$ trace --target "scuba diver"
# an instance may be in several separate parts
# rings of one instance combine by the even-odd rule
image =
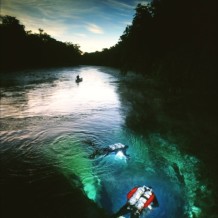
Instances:
[[[108,146],[108,147],[97,149],[90,155],[90,158],[93,159],[99,156],[106,156],[112,153],[118,154],[116,153],[121,152],[122,152],[125,157],[128,158],[129,158],[129,155],[126,153],[129,146],[127,145],[125,145],[120,143],[116,143],[114,144]]]
[[[157,207],[160,205],[159,204],[155,195],[151,187],[143,186],[141,187],[136,187],[131,190],[127,195],[127,203],[122,207],[121,207],[119,211],[112,215],[112,218],[116,218],[128,213],[130,213],[130,218],[139,218],[142,213],[143,213],[145,209],[150,209],[150,211],[153,207]]]

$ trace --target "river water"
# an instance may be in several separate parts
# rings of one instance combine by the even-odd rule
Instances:
[[[141,215],[149,218],[201,217],[207,208],[204,204],[204,198],[210,198],[210,191],[199,175],[199,169],[201,162],[195,157],[182,152],[177,144],[168,141],[156,131],[146,136],[135,134],[127,127],[125,121],[128,105],[123,105],[122,94],[119,87],[121,77],[115,69],[103,67],[85,66],[69,68],[30,70],[17,72],[1,75],[1,102],[0,106],[1,118],[1,172],[2,208],[4,217],[14,217],[15,214],[24,217],[79,217],[74,214],[80,210],[80,217],[101,217],[97,211],[104,212],[109,215],[118,210],[126,201],[126,195],[131,188],[141,185],[151,186],[156,194],[160,207]],[[131,157],[128,161],[123,157],[112,155],[89,160],[89,156],[95,149],[104,147],[117,142],[129,145],[128,153]],[[76,74],[84,78],[82,83],[75,83]]]

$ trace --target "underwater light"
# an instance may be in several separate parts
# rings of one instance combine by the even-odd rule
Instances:
[[[116,157],[120,158],[121,159],[126,157],[122,151],[120,151],[116,153]]]

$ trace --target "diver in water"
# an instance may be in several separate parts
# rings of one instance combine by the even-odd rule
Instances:
[[[142,213],[147,209],[151,209],[150,210],[154,207],[158,207],[160,205],[159,204],[155,195],[151,187],[143,186],[141,187],[136,187],[131,190],[127,195],[127,203],[116,213],[111,216],[114,218],[115,218],[119,217],[128,213],[130,213],[130,218],[139,218]]]
[[[90,155],[90,158],[93,159],[99,156],[106,156],[112,153],[115,153],[116,154],[121,151],[125,157],[129,158],[129,155],[126,153],[129,146],[127,145],[126,145],[119,143],[115,143],[117,144],[109,145],[108,147],[97,149]]]

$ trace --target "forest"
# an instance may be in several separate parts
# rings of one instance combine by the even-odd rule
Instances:
[[[216,41],[217,37],[216,28],[217,23],[216,0],[205,1],[201,0],[153,0],[147,5],[138,4],[135,10],[135,14],[132,21],[132,24],[127,26],[116,45],[104,49],[100,52],[86,53],[82,55],[79,45],[68,42],[61,42],[56,40],[39,28],[39,33],[33,33],[25,30],[25,26],[21,24],[17,18],[5,15],[0,17],[1,53],[1,68],[5,69],[12,68],[18,68],[48,66],[62,66],[80,64],[100,65],[116,67],[121,69],[121,72],[125,73],[130,70],[143,74],[157,74],[162,79],[166,78],[171,85],[176,86],[183,81],[187,85],[198,77],[198,80],[204,80],[206,70],[210,81],[214,81],[213,77],[217,68],[216,59]]]
[[[133,71],[147,76],[151,75],[157,77],[158,80],[165,81],[165,85],[170,86],[172,90],[179,90],[192,87],[203,89],[207,88],[212,89],[216,87],[217,62],[216,57],[217,45],[216,41],[217,37],[216,25],[217,25],[216,1],[212,0],[207,1],[199,0],[153,0],[151,3],[146,5],[138,4],[131,25],[128,25],[116,45],[104,49],[100,52],[86,53],[82,55],[79,45],[68,42],[61,42],[54,39],[40,28],[38,33],[33,33],[25,30],[25,26],[21,24],[17,18],[9,16],[1,16],[0,28],[1,44],[1,69],[10,69],[73,65],[82,64],[111,66],[112,67],[120,68],[122,73]]]
[[[1,70],[14,70],[26,68],[50,67],[59,66],[66,66],[78,64],[81,52],[77,44],[68,43],[61,42],[56,40],[49,35],[43,30],[39,28],[39,33],[32,33],[32,31],[25,31],[25,26],[21,24],[17,18],[5,15],[0,17],[1,23],[0,22],[1,50]]]
[[[88,64],[103,65],[118,67],[124,74],[130,70],[146,75],[153,74],[163,80],[167,80],[169,84],[172,88],[177,88],[177,86],[188,86],[201,85],[197,82],[207,84],[211,87],[211,83],[213,83],[217,68],[216,53],[217,49],[216,44],[217,35],[216,30],[217,21],[216,5],[216,1],[190,0],[153,0],[150,4],[146,5],[138,4],[136,8],[136,12],[131,25],[127,26],[123,34],[116,45],[108,49],[104,49],[102,52],[86,53],[83,56],[83,61]]]

